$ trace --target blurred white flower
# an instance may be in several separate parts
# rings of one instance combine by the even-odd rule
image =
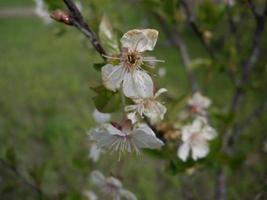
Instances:
[[[155,95],[150,96],[146,98],[134,98],[132,99],[135,104],[136,105],[129,105],[125,107],[125,111],[128,112],[127,117],[131,120],[133,124],[137,122],[139,117],[144,117],[144,116],[148,117],[151,123],[154,124],[158,122],[163,119],[167,109],[159,102],[156,99],[159,95],[167,91],[167,89],[163,88],[161,88],[161,89],[157,91]]]
[[[89,200],[98,200],[98,198],[96,194],[92,191],[88,190],[84,191],[83,193],[87,198]]]
[[[195,92],[192,97],[192,98],[188,100],[188,105],[191,113],[195,114],[206,115],[206,111],[207,109],[210,105],[211,104],[211,100],[207,97],[203,96],[200,92]]]
[[[181,160],[186,161],[189,155],[190,151],[192,151],[192,159],[196,161],[197,159],[205,157],[209,152],[209,148],[207,140],[208,141],[214,139],[217,135],[216,130],[207,124],[207,122],[205,118],[201,117],[197,117],[193,122],[192,124],[184,126],[181,131],[183,144],[179,147],[177,151],[177,155]]]
[[[95,109],[92,115],[93,115],[94,120],[98,123],[100,124],[102,123],[106,123],[110,121],[111,115],[112,114],[106,113],[102,113],[100,112],[96,109]]]
[[[34,0],[36,5],[35,10],[35,12],[39,18],[40,17],[46,24],[50,24],[52,22],[52,18],[51,20],[48,10],[48,9],[43,0]]]
[[[97,162],[99,160],[100,156],[103,151],[102,149],[98,148],[98,146],[94,143],[92,143],[90,147],[89,157],[93,162]]]
[[[126,32],[121,39],[122,48],[121,57],[113,57],[105,56],[109,58],[121,60],[119,64],[114,66],[111,64],[106,64],[102,69],[102,80],[105,87],[110,90],[115,91],[122,85],[124,95],[130,98],[138,97],[145,98],[153,95],[153,82],[151,78],[140,66],[145,62],[159,61],[161,60],[152,59],[151,61],[151,57],[144,57],[140,54],[147,50],[153,50],[157,40],[158,35],[158,31],[153,29],[143,29],[141,30],[137,29]]]
[[[163,142],[157,138],[154,132],[145,124],[141,124],[132,128],[128,124],[121,128],[122,129],[117,128],[111,124],[103,124],[98,128],[91,132],[91,137],[96,143],[99,148],[107,149],[119,152],[120,157],[121,153],[134,151],[139,154],[141,148],[148,148],[153,149],[161,147],[163,144]]]
[[[158,73],[159,77],[164,77],[166,74],[166,68],[161,67],[158,69]]]
[[[96,185],[106,197],[112,198],[114,200],[119,200],[122,198],[128,200],[137,200],[137,199],[133,193],[123,188],[121,181],[116,178],[111,176],[106,178],[101,172],[97,171],[93,171],[91,174],[91,179],[92,183]]]

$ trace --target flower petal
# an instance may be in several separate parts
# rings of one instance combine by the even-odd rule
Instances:
[[[154,96],[156,98],[162,94],[163,93],[167,92],[167,89],[166,88],[162,88],[158,90]]]
[[[110,121],[111,115],[112,114],[107,113],[103,113],[99,112],[96,108],[93,113],[93,117],[96,122],[102,124],[100,123],[105,123],[109,121]]]
[[[155,124],[162,120],[163,120],[165,114],[167,110],[165,106],[164,106],[160,103],[156,101],[155,101],[152,106],[151,106],[147,109],[145,109],[145,113],[144,113],[150,120],[151,124]]]
[[[144,98],[151,97],[153,94],[153,82],[151,78],[146,72],[139,70],[136,71],[127,73],[124,78],[123,83],[123,91],[125,96],[131,98],[139,98],[137,97]]]
[[[132,131],[132,133],[133,141],[137,148],[147,148],[154,149],[159,148],[165,144],[159,139],[156,136],[152,129],[151,129],[145,124],[141,124],[140,127],[139,127]]]
[[[97,147],[98,146],[94,143],[93,143],[90,148],[90,152],[89,155],[90,159],[94,162],[97,162],[99,159],[101,153],[101,149]]]
[[[100,171],[96,170],[92,172],[91,171],[91,175],[90,178],[93,184],[97,185],[97,186],[101,187],[105,185],[106,179],[105,177]]]
[[[190,148],[189,144],[188,143],[183,143],[178,149],[177,151],[177,155],[181,160],[185,162],[187,159],[189,154]]]
[[[204,129],[203,127],[202,134],[203,132],[203,137],[207,140],[211,140],[215,138],[217,135],[217,133],[215,129],[210,126],[207,125],[207,127],[206,125]]]
[[[124,77],[124,75],[125,71],[123,67],[119,65],[115,66],[114,66],[110,64],[105,64],[107,65],[103,66],[101,70],[102,74],[102,80],[105,87],[110,90],[115,91],[119,88]]]
[[[123,189],[121,189],[120,192],[120,196],[127,200],[137,200],[137,197],[131,192],[127,190]]]
[[[153,29],[141,29],[143,30],[138,29],[134,29],[125,33],[121,39],[122,47],[127,48],[130,50],[135,51],[142,52],[148,50],[153,50],[155,45],[157,41],[158,33],[158,31]]]
[[[195,161],[200,158],[204,158],[209,152],[209,148],[207,142],[203,140],[204,141],[199,141],[198,143],[193,146],[192,147],[192,157],[194,161],[195,159]]]

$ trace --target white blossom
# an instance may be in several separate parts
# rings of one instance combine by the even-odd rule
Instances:
[[[95,143],[92,143],[90,147],[89,157],[93,162],[97,162],[99,160],[100,156],[103,151],[103,150],[98,147]]]
[[[43,0],[34,0],[36,5],[35,10],[36,15],[40,17],[46,24],[50,24],[52,22],[52,18],[51,20],[47,7],[44,2]]]
[[[141,30],[137,29],[126,32],[121,39],[122,49],[121,54],[119,58],[106,56],[106,57],[120,60],[119,64],[114,66],[111,64],[106,64],[102,69],[102,80],[105,87],[110,90],[115,91],[122,86],[122,88],[124,95],[130,98],[137,97],[145,98],[151,96],[153,93],[153,82],[151,78],[141,67],[144,62],[161,61],[156,59],[151,60],[151,57],[143,57],[141,53],[148,50],[149,51],[153,50],[157,40],[158,35],[158,31],[151,29],[143,29]]]
[[[208,142],[206,142],[215,138],[217,134],[215,129],[208,125],[206,119],[202,117],[197,117],[193,122],[192,124],[184,126],[181,131],[183,144],[178,148],[177,155],[181,160],[186,161],[189,155],[190,151],[192,152],[192,157],[195,161],[198,159],[205,157],[209,153],[209,149]]]
[[[209,106],[210,106],[211,102],[211,100],[207,97],[203,96],[200,92],[195,92],[192,97],[192,98],[188,100],[188,105],[190,109],[191,112],[195,114],[206,115],[206,111]]]
[[[92,115],[93,115],[94,120],[98,123],[100,124],[102,123],[106,123],[110,121],[111,115],[112,114],[99,112],[97,109],[95,109]]]
[[[135,123],[137,122],[139,117],[143,117],[145,116],[149,118],[151,123],[154,124],[158,122],[163,119],[166,112],[166,107],[164,106],[159,102],[156,99],[159,95],[167,91],[165,88],[161,88],[155,95],[150,96],[146,98],[134,98],[132,99],[135,104],[136,105],[129,105],[125,107],[125,111],[128,112],[127,117],[133,122],[131,123]]]
[[[91,134],[92,139],[95,141],[99,148],[101,148],[119,152],[119,157],[122,153],[127,152],[129,153],[133,151],[139,153],[141,148],[148,148],[153,149],[161,147],[163,144],[163,142],[157,138],[154,132],[145,124],[136,125],[132,129],[128,125],[121,128],[121,129],[117,128],[111,124],[102,124],[96,129],[93,130]]]
[[[123,188],[121,181],[114,177],[105,177],[101,172],[96,170],[91,173],[91,179],[92,183],[96,185],[106,197],[112,198],[114,200],[119,200],[122,198],[128,200],[137,200],[137,199],[133,193]]]
[[[84,191],[83,193],[87,198],[89,200],[98,200],[98,198],[96,194],[92,191],[88,190]]]

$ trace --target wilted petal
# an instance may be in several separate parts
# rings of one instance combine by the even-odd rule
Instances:
[[[185,162],[187,159],[189,155],[190,147],[188,143],[185,143],[183,144],[178,148],[177,155],[181,160]]]
[[[124,75],[125,71],[123,67],[119,65],[115,66],[114,66],[110,64],[105,64],[107,65],[103,66],[101,70],[102,74],[102,80],[105,87],[110,90],[115,91],[119,88],[124,77]]]
[[[103,113],[99,112],[96,108],[93,113],[93,117],[96,122],[102,124],[100,123],[105,123],[109,121],[110,121],[111,115],[112,114],[107,113]]]
[[[163,93],[167,92],[167,89],[166,88],[162,88],[158,90],[154,96],[156,97],[154,98],[156,98],[162,94]]]
[[[127,118],[132,121],[130,122],[133,124],[134,124],[138,121],[138,117],[137,112],[130,112],[127,114]]]
[[[136,196],[131,192],[127,190],[123,189],[121,189],[120,192],[120,196],[127,200],[137,200]]]
[[[136,71],[127,73],[125,76],[123,83],[123,91],[125,95],[126,96],[130,98],[139,98],[137,97],[144,98],[151,97],[153,94],[153,82],[151,78],[147,73],[143,71],[138,70]]]
[[[149,118],[151,123],[154,124],[158,123],[159,121],[163,120],[165,114],[167,110],[165,106],[164,107],[161,103],[157,102],[154,102],[154,104],[150,109],[146,109],[145,111],[145,115]]]
[[[136,29],[126,32],[121,39],[122,47],[127,48],[130,50],[134,51],[135,50],[139,52],[142,52],[148,50],[153,50],[155,45],[157,41],[158,33],[158,31],[153,29],[143,29],[141,30],[137,29]]]
[[[164,145],[164,143],[156,137],[156,136],[152,129],[151,129],[145,124],[141,124],[139,128],[137,128],[133,131],[132,135],[135,145],[139,148],[147,148],[154,149],[159,148]]]
[[[208,144],[204,141],[199,141],[199,143],[198,143],[193,146],[192,147],[192,156],[193,160],[195,160],[196,162],[197,159],[205,157],[209,153],[209,149]]]

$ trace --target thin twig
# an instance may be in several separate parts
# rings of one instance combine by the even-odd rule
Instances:
[[[196,79],[195,75],[192,70],[191,67],[191,59],[188,52],[186,44],[175,27],[170,27],[166,20],[159,14],[155,12],[153,14],[156,19],[159,23],[171,45],[172,45],[177,48],[180,52],[182,60],[182,62],[185,68],[191,88],[192,92],[194,92],[198,90],[199,88]]]
[[[92,44],[96,50],[105,61],[107,59],[102,55],[106,55],[106,52],[102,46],[97,38],[97,36],[85,21],[82,15],[79,10],[75,4],[72,0],[63,0],[69,11],[70,22],[88,38],[89,38]]]
[[[44,195],[41,189],[37,186],[32,183],[17,170],[17,168],[10,164],[2,158],[0,158],[0,162],[2,165],[2,166],[6,168],[16,176],[20,181],[31,189],[36,192],[39,198],[40,199],[41,199],[45,196]]]
[[[195,19],[195,16],[192,12],[189,6],[187,1],[183,0],[180,1],[182,2],[180,2],[184,9],[187,19],[188,22],[191,28],[200,41],[207,51],[211,59],[214,59],[215,57],[214,52],[212,48],[207,42],[204,37],[203,33],[198,26]]]

